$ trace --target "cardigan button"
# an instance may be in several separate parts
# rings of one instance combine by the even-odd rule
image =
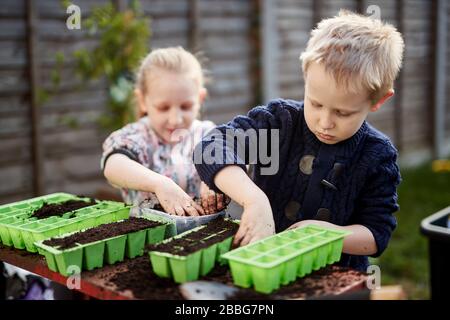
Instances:
[[[307,175],[311,175],[313,171],[313,162],[315,158],[315,156],[311,155],[305,155],[300,159],[299,166],[300,171]]]
[[[296,221],[297,219],[297,214],[301,206],[297,201],[290,201],[285,208],[285,216],[291,221]]]
[[[331,217],[331,213],[329,209],[325,208],[320,208],[317,212],[315,219],[329,222]]]

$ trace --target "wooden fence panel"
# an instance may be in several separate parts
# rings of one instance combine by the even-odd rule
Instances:
[[[252,79],[252,67],[257,57],[252,56],[252,43],[250,37],[251,27],[252,8],[251,1],[234,0],[230,1],[211,0],[198,0],[198,25],[199,41],[198,46],[207,58],[206,68],[210,69],[213,81],[208,85],[209,97],[205,104],[203,113],[204,117],[216,123],[222,123],[228,121],[237,114],[244,114],[255,105],[255,96],[254,83]]]
[[[70,54],[79,48],[89,48],[96,45],[96,39],[89,38],[86,30],[67,30],[66,25],[67,13],[57,0],[36,0],[38,45],[35,49],[39,71],[38,87],[52,92],[51,99],[40,103],[45,193],[63,191],[92,195],[107,184],[100,170],[101,145],[108,133],[99,129],[98,118],[106,110],[107,96],[105,80],[101,79],[85,86],[74,74],[74,61]],[[370,4],[379,6],[382,19],[402,27],[406,44],[405,59],[402,74],[403,82],[396,85],[396,95],[380,111],[369,115],[369,121],[403,147],[402,152],[423,148],[431,149],[432,119],[433,54],[433,14],[430,0],[404,0],[402,10],[403,21],[398,21],[398,2],[389,0],[275,0],[274,16],[277,45],[275,84],[279,96],[286,98],[303,99],[304,83],[299,57],[306,47],[311,29],[319,19],[336,15],[340,8],[365,11]],[[150,42],[151,48],[179,45],[189,49],[201,50],[208,59],[204,64],[211,74],[212,82],[207,85],[209,96],[202,110],[202,117],[218,123],[225,123],[238,114],[244,114],[262,100],[259,84],[264,81],[257,72],[262,55],[255,32],[258,27],[258,0],[191,0],[142,0],[142,10],[151,19],[152,35]],[[0,9],[0,117],[0,181],[0,203],[31,197],[33,193],[32,138],[29,67],[27,40],[27,0],[3,0]],[[50,75],[56,62],[55,52],[62,52],[66,57],[59,89],[55,91]],[[88,17],[95,5],[104,4],[107,0],[77,0],[83,18]],[[450,139],[450,105],[446,105],[446,138]],[[450,65],[445,66],[447,78],[447,101],[450,97]],[[447,56],[450,57],[450,33],[447,33]],[[447,8],[450,16],[450,3]]]

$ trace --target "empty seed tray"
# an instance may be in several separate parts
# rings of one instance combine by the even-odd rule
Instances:
[[[314,225],[309,225],[304,227],[288,230],[240,248],[225,253],[222,258],[228,260],[235,285],[246,288],[253,287],[257,291],[263,293],[270,293],[283,285],[293,282],[298,277],[302,277],[329,264],[335,263],[340,260],[344,237],[352,233],[349,232],[326,228]]]
[[[196,280],[201,276],[205,275],[211,271],[214,267],[216,262],[223,264],[226,260],[221,259],[221,255],[229,251],[231,246],[233,235],[228,236],[224,240],[222,233],[228,230],[223,230],[212,235],[207,236],[199,241],[211,241],[211,238],[217,237],[217,242],[212,241],[211,245],[207,247],[201,248],[187,255],[179,255],[166,252],[153,251],[149,251],[150,260],[154,273],[160,277],[171,278],[177,283],[182,283]],[[176,239],[185,238],[192,233],[205,229],[207,225],[202,225],[174,237],[161,242],[163,244],[169,243]],[[200,242],[192,240],[192,245],[195,246]],[[223,219],[227,221],[233,221],[229,219]],[[182,250],[184,247],[177,247]]]
[[[35,243],[41,255],[44,255],[49,269],[66,276],[86,270],[91,270],[102,267],[106,264],[113,264],[120,261],[123,261],[125,257],[132,258],[143,254],[145,245],[159,242],[166,238],[174,235],[175,226],[172,222],[165,219],[149,214],[142,217],[142,218],[163,223],[162,225],[141,230],[84,244],[77,243],[75,247],[66,249],[60,249],[44,244],[45,239]],[[56,239],[69,236],[74,233],[70,233],[62,236],[56,237]]]
[[[56,204],[71,200],[88,201],[92,199],[77,196],[65,193],[57,193],[48,195],[14,203],[0,206],[0,243],[9,246],[13,246],[18,249],[25,249],[31,252],[37,252],[34,242],[55,236],[99,225],[124,219],[128,217],[131,206],[128,206],[121,202],[105,201],[98,201],[94,204],[68,212],[60,216],[53,216],[42,219],[31,217],[34,211],[42,207],[44,203],[49,204]]]

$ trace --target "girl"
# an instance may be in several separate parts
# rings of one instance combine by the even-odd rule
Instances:
[[[166,212],[171,214],[194,216],[213,213],[223,209],[225,205],[223,194],[216,194],[207,188],[201,181],[192,162],[193,148],[206,132],[214,127],[213,122],[196,120],[207,93],[204,84],[204,74],[199,61],[190,53],[179,47],[153,50],[143,61],[138,71],[135,91],[135,95],[140,115],[147,115],[136,122],[127,125],[111,134],[104,143],[101,164],[105,176],[109,183],[121,189],[122,196],[125,202],[137,205],[146,199],[157,200]],[[201,198],[201,206],[194,201],[193,197]]]

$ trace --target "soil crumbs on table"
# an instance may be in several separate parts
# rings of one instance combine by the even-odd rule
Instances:
[[[281,297],[284,299],[296,299],[319,298],[340,293],[343,290],[354,284],[367,278],[367,275],[361,272],[349,268],[339,267],[335,265],[331,265],[298,279],[292,283],[282,287],[270,294],[264,294],[248,289],[242,289],[232,295],[227,297],[227,300],[250,300],[273,299],[278,299]]]
[[[338,292],[344,288],[358,281],[366,278],[366,275],[360,272],[332,265],[315,272],[288,285],[282,287],[271,294],[262,294],[249,289],[241,289],[232,296],[228,296],[228,300],[268,300],[281,299],[308,298],[320,296]],[[158,300],[177,300],[184,299],[179,290],[179,284],[168,278],[161,278],[154,274],[147,254],[131,260],[126,260],[118,265],[122,271],[109,276],[105,276],[110,284],[115,286],[117,291],[123,291],[130,290],[135,298],[139,299]],[[228,266],[223,266],[217,265],[209,274],[200,278],[199,280],[214,281],[233,286],[233,280]]]

